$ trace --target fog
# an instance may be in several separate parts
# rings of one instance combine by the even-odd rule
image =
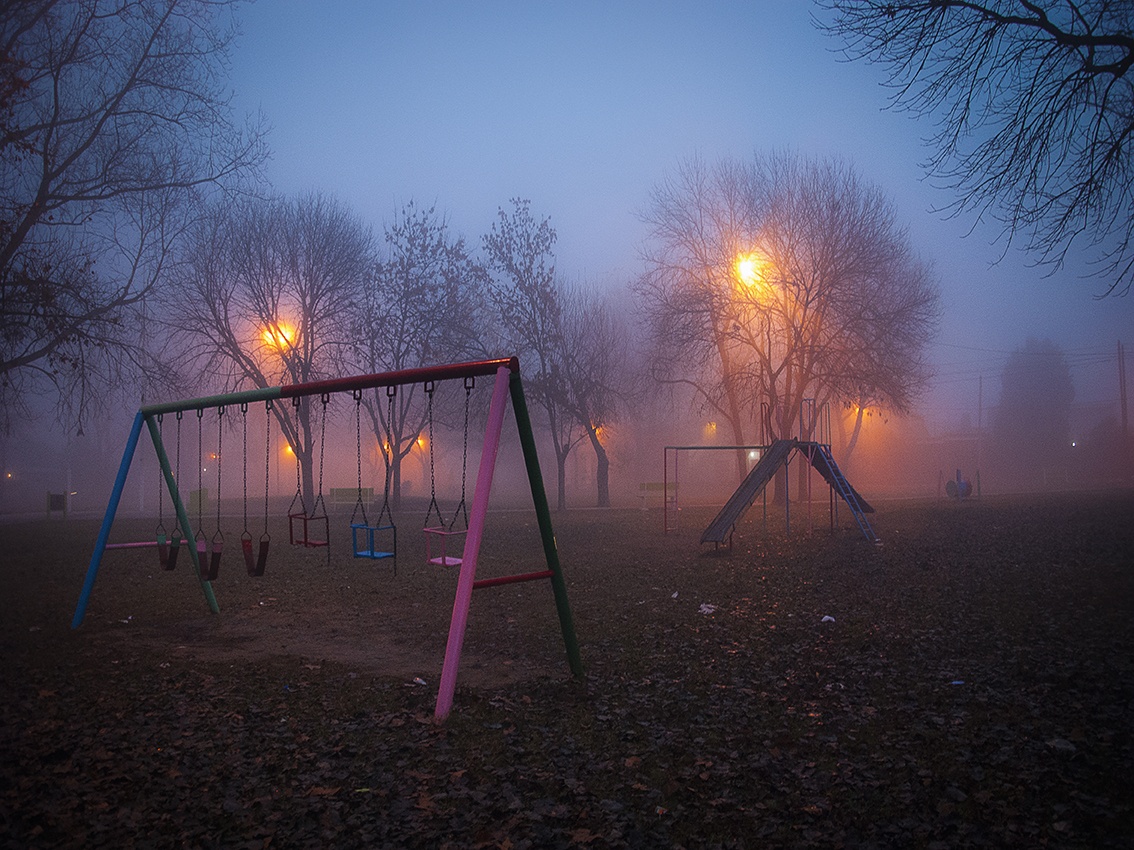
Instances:
[[[1091,278],[1089,258],[1076,255],[1051,275],[1006,238],[990,219],[943,214],[956,198],[923,179],[925,126],[888,109],[879,68],[840,61],[833,44],[811,24],[812,5],[791,0],[664,5],[500,2],[411,5],[340,1],[315,14],[300,0],[281,0],[245,7],[229,80],[238,112],[262,113],[271,127],[269,181],[282,194],[319,189],[340,198],[376,229],[406,200],[434,203],[474,246],[510,197],[529,198],[536,216],[549,216],[557,232],[557,270],[563,278],[619,293],[641,272],[642,219],[651,192],[685,157],[744,158],[756,150],[794,149],[807,156],[843,158],[891,197],[914,243],[940,279],[944,310],[938,335],[926,355],[937,374],[908,417],[877,412],[867,418],[852,456],[841,455],[844,427],[832,441],[851,481],[868,498],[935,497],[958,471],[987,493],[1129,484],[1128,468],[1115,461],[1114,435],[1123,421],[1117,347],[1134,329],[1134,297],[1097,299],[1107,282]],[[133,416],[127,404],[79,427],[40,409],[0,436],[0,515],[45,516],[48,493],[67,494],[70,515],[102,514]],[[1000,469],[992,430],[1005,360],[1030,337],[1052,340],[1067,356],[1076,395],[1069,412],[1067,459],[1037,459],[1031,470]],[[659,491],[665,446],[731,442],[690,401],[647,387],[648,402],[629,409],[609,430],[612,499],[616,507],[659,506]],[[729,452],[682,455],[680,498],[722,504],[740,475]],[[124,493],[123,510],[156,517],[159,490],[153,448],[144,434]],[[507,420],[494,493],[496,507],[530,503],[511,418]],[[339,415],[325,457],[324,487],[355,487],[358,468],[349,418]],[[230,427],[223,439],[222,507],[240,518],[244,493],[240,432]],[[585,443],[574,450],[567,465],[567,505],[581,509],[595,504],[595,460]],[[437,482],[449,505],[459,498],[460,433],[437,434]],[[249,503],[263,497],[263,416],[254,410],[249,424]],[[294,468],[277,448],[268,465],[273,509],[294,494]],[[428,497],[428,461],[419,453],[405,462],[406,505]],[[554,502],[555,466],[546,440],[540,438],[544,482]],[[382,490],[380,465],[371,451],[363,459],[364,485]],[[470,442],[470,488],[483,435],[483,418]],[[166,399],[192,396],[193,389],[166,388]],[[202,486],[216,487],[204,462]],[[190,471],[182,489],[198,489]],[[847,411],[831,410],[836,426]],[[205,435],[206,454],[217,440]]]
[[[918,412],[906,417],[868,410],[852,454],[845,449],[854,424],[850,410],[829,411],[833,451],[851,483],[869,500],[944,497],[946,483],[958,475],[973,483],[974,495],[1130,486],[1130,435],[1123,444],[1117,376],[1111,399],[1071,403],[1065,455],[1030,458],[1021,468],[1007,468],[996,428],[999,379],[983,382],[986,401],[963,416],[934,419]],[[611,498],[613,508],[661,509],[663,481],[679,505],[722,505],[742,479],[734,450],[692,451],[688,447],[732,445],[724,430],[693,409],[688,400],[657,391],[604,431],[611,460]],[[0,441],[0,515],[5,519],[63,517],[61,510],[49,511],[49,494],[64,495],[69,517],[98,517],[105,511],[134,416],[121,408],[81,425],[55,422],[45,409],[35,421],[20,421]],[[166,416],[161,430],[171,465],[179,467],[179,487],[188,505],[191,492],[203,487],[208,493],[201,517],[191,512],[190,520],[210,532],[216,529],[217,451],[220,442],[220,494],[224,533],[242,532],[245,512],[251,529],[263,525],[265,480],[271,516],[284,516],[296,492],[295,461],[273,426],[271,450],[266,451],[264,407],[249,406],[246,441],[236,408],[229,408],[221,429],[213,409],[201,418],[201,461],[198,456],[197,417],[188,412],[182,422],[179,465],[175,418]],[[356,489],[361,465],[362,486],[374,488],[375,501],[367,506],[371,513],[380,507],[386,478],[374,435],[363,434],[360,465],[349,393],[332,397],[325,441],[321,490],[333,513],[351,513],[354,498],[331,501],[331,491]],[[173,521],[169,497],[161,491],[156,452],[144,429],[123,492],[120,514]],[[532,501],[514,419],[509,406],[497,461],[491,509],[530,508]],[[436,494],[448,519],[461,497],[463,433],[439,423],[435,428],[433,464]],[[430,457],[425,445],[415,447],[403,462],[402,499],[396,520],[413,525],[424,520],[430,493]],[[596,465],[593,451],[584,442],[574,449],[565,468],[568,509],[592,508],[596,503]],[[475,392],[470,426],[466,497],[471,502],[480,460],[489,392]],[[542,474],[549,501],[554,507],[556,482],[554,456],[536,421]],[[809,479],[811,498],[826,504],[829,492],[817,473],[792,482],[792,499],[806,499]],[[745,471],[757,461],[758,451],[745,452]],[[666,446],[686,449],[667,453]]]

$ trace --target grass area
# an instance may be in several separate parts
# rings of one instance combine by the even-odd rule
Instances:
[[[286,547],[286,527],[275,528],[266,576],[245,576],[233,532],[214,588],[222,613],[211,615],[187,567],[162,572],[153,549],[107,553],[82,628],[69,629],[98,524],[84,521],[0,525],[0,575],[9,596],[0,630],[0,847],[1040,847],[1134,847],[1128,776],[1134,767],[1134,493],[882,504],[873,521],[885,545],[870,547],[849,524],[830,532],[824,504],[807,531],[806,508],[795,508],[791,538],[771,511],[766,529],[757,507],[741,525],[731,551],[715,553],[696,542],[712,510],[683,510],[679,532],[663,536],[659,511],[580,511],[554,515],[556,531],[587,677],[571,679],[547,582],[480,589],[474,597],[454,711],[443,726],[431,720],[457,574],[425,565],[420,536],[401,528],[399,565],[351,559],[346,519],[330,553]],[[480,576],[538,570],[542,556],[533,516],[505,511],[490,515]],[[115,539],[144,539],[154,531],[150,521],[116,525]]]

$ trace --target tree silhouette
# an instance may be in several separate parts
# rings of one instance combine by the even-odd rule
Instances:
[[[504,348],[518,355],[525,372],[525,387],[545,414],[558,472],[557,508],[566,508],[566,461],[573,448],[584,437],[568,406],[569,392],[564,365],[566,346],[563,324],[563,307],[556,277],[554,247],[557,235],[548,218],[538,220],[532,213],[528,199],[512,198],[510,211],[500,208],[489,233],[483,237],[487,266],[493,274],[488,287],[488,296],[498,322],[500,341]]]
[[[347,208],[327,196],[312,194],[293,199],[254,199],[216,209],[198,224],[191,252],[177,271],[176,286],[170,304],[170,330],[176,343],[184,344],[185,358],[226,390],[300,383],[341,376],[352,342],[350,317],[356,313],[362,292],[374,271],[371,234]],[[295,405],[276,402],[272,412],[300,465],[302,494],[309,509],[316,498],[314,453],[322,422],[312,398]]]
[[[804,401],[881,405],[903,413],[929,377],[923,349],[935,329],[940,295],[927,266],[916,258],[888,200],[842,163],[807,161],[791,155],[773,155],[748,164],[726,161],[711,169],[699,161],[686,162],[675,177],[656,189],[646,219],[652,228],[647,271],[636,286],[651,334],[655,378],[690,388],[702,406],[729,425],[736,445],[746,444],[758,433],[770,438],[795,436]],[[738,452],[738,473],[746,472],[746,458]],[[761,424],[761,406],[768,410]]]
[[[259,130],[240,128],[230,117],[229,98],[222,81],[233,27],[225,22],[229,0],[162,0],[146,3],[113,3],[102,0],[27,0],[0,3],[0,403],[9,413],[25,396],[53,386],[62,405],[82,411],[101,395],[91,389],[113,387],[131,366],[145,366],[145,328],[134,319],[173,261],[173,248],[192,222],[196,197],[203,188],[222,186],[255,170],[266,155]]]
[[[1083,0],[1074,3],[1045,0],[911,0],[818,0],[833,16],[819,25],[845,42],[847,55],[886,65],[895,105],[937,122],[928,167],[931,175],[960,194],[954,212],[971,211],[998,217],[1011,238],[1021,236],[1043,264],[1059,269],[1076,243],[1084,242],[1109,295],[1128,293],[1134,278],[1134,165],[1131,146],[1134,132],[1134,7],[1126,0]]]
[[[1075,394],[1069,367],[1061,349],[1050,340],[1029,339],[1009,356],[1001,376],[1001,397],[992,421],[992,436],[995,453],[994,465],[1008,483],[1030,487],[1051,485],[1065,479],[1070,453],[1070,410]]]
[[[366,373],[392,371],[464,360],[483,354],[479,337],[487,272],[473,257],[463,238],[450,233],[446,219],[433,208],[420,209],[412,201],[404,205],[384,231],[384,241],[372,284],[362,294],[352,330],[354,356],[357,368]],[[418,386],[408,385],[398,388],[391,410],[385,387],[372,390],[363,399],[371,429],[380,442],[384,463],[390,471],[394,506],[401,504],[402,460],[411,452],[425,424],[426,408],[417,397]],[[438,404],[454,394],[438,394]]]

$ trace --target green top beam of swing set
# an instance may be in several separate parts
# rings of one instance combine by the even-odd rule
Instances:
[[[145,416],[149,416],[286,398],[293,398],[375,388],[471,377],[494,375],[500,367],[506,367],[513,373],[519,373],[518,357],[513,357],[410,369],[241,391],[172,402],[145,405],[139,411]]]

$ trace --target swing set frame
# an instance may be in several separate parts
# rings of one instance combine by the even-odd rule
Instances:
[[[480,376],[494,376],[494,387],[457,584],[435,712],[436,719],[444,720],[451,708],[473,589],[544,579],[550,580],[571,674],[581,679],[583,670],[530,419],[522,384],[518,357],[498,359],[451,364],[265,388],[144,406],[135,416],[71,624],[74,630],[82,624],[143,426],[148,428],[180,527],[192,528],[162,441],[158,417],[163,414],[282,399]],[[497,454],[509,395],[511,399],[547,566],[546,570],[476,580],[476,571]],[[220,613],[210,580],[203,577],[197,547],[187,546],[196,576],[211,612]]]

